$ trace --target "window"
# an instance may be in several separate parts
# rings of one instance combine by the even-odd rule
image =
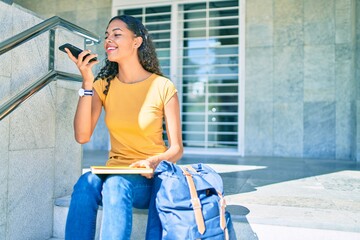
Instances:
[[[182,33],[179,37],[177,48],[181,54],[179,64],[182,82],[182,116],[184,145],[188,147],[207,148],[232,148],[237,149],[238,143],[238,84],[239,78],[238,63],[239,26],[238,9],[238,1],[209,1],[180,5],[180,15],[184,18],[178,23]]]
[[[208,149],[237,151],[239,147],[238,137],[239,133],[239,83],[240,79],[239,68],[239,44],[240,39],[239,30],[239,0],[208,1],[210,0],[188,3],[174,1],[170,4],[161,6],[146,6],[142,8],[119,9],[118,14],[128,14],[139,18],[148,29],[153,38],[163,73],[175,82],[179,91],[179,97],[181,102],[183,139],[185,148],[190,149]]]

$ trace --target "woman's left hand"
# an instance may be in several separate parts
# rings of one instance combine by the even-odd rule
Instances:
[[[157,166],[159,163],[159,158],[156,156],[154,156],[147,159],[138,161],[130,165],[129,167],[137,167],[142,168],[140,167],[146,168],[150,168],[154,170],[155,170]],[[154,174],[152,173],[150,174],[140,174],[143,176],[149,179],[151,179],[152,178]]]

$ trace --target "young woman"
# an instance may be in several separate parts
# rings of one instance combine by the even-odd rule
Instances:
[[[183,151],[181,132],[179,103],[176,89],[170,80],[162,76],[155,50],[147,30],[140,21],[131,16],[121,15],[111,19],[106,30],[104,46],[107,54],[106,63],[94,81],[92,68],[99,61],[89,61],[97,55],[85,50],[76,58],[66,49],[70,59],[76,64],[83,78],[81,94],[75,116],[74,123],[75,137],[78,142],[82,144],[89,141],[103,107],[105,112],[105,121],[110,134],[111,146],[107,166],[126,165],[137,167],[156,168],[160,161],[165,160],[175,162],[181,158]],[[99,204],[103,206],[103,212],[101,232],[101,239],[130,239],[132,223],[132,208],[149,208],[149,222],[158,219],[152,196],[153,174],[137,175],[95,175],[89,172],[82,175],[74,187],[66,225],[66,240],[93,239],[95,234],[96,216]],[[147,228],[147,239],[161,239],[161,229],[154,230]],[[165,120],[169,146],[165,146],[163,138],[163,118]]]

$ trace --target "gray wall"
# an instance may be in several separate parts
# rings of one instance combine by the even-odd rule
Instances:
[[[355,59],[355,40],[354,36],[355,22],[354,0],[246,0],[246,74],[245,151],[246,155],[303,157],[308,158],[355,159],[356,155],[355,145],[356,127],[356,102]]]
[[[271,156],[338,159],[360,159],[360,111],[358,91],[359,87],[358,81],[360,64],[357,51],[360,21],[356,18],[360,10],[360,0],[246,0],[246,34],[245,121],[245,156]],[[16,1],[46,17],[56,14],[90,29],[95,29],[101,35],[110,16],[111,0],[76,1],[76,7],[69,8],[69,1],[45,1],[49,8],[43,8],[44,1],[18,0]],[[107,136],[102,133],[104,125],[95,134],[96,142],[107,143]],[[97,148],[94,144],[89,148]]]
[[[81,83],[67,83],[59,80],[50,84],[25,102],[7,117],[0,121],[0,238],[6,240],[41,239],[48,239],[52,236],[53,208],[54,199],[71,193],[73,185],[81,173],[81,146],[74,141],[72,123],[78,97],[76,92]],[[5,54],[0,56],[0,104],[7,99],[48,71],[49,42],[47,33],[42,35],[26,43]],[[19,8],[0,2],[0,42],[38,23],[42,20]],[[60,68],[66,69],[66,65]]]

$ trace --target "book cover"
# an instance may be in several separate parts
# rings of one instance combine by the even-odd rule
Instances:
[[[140,168],[124,166],[91,166],[90,168],[92,173],[95,174],[136,174],[153,173],[153,169],[149,168]]]

